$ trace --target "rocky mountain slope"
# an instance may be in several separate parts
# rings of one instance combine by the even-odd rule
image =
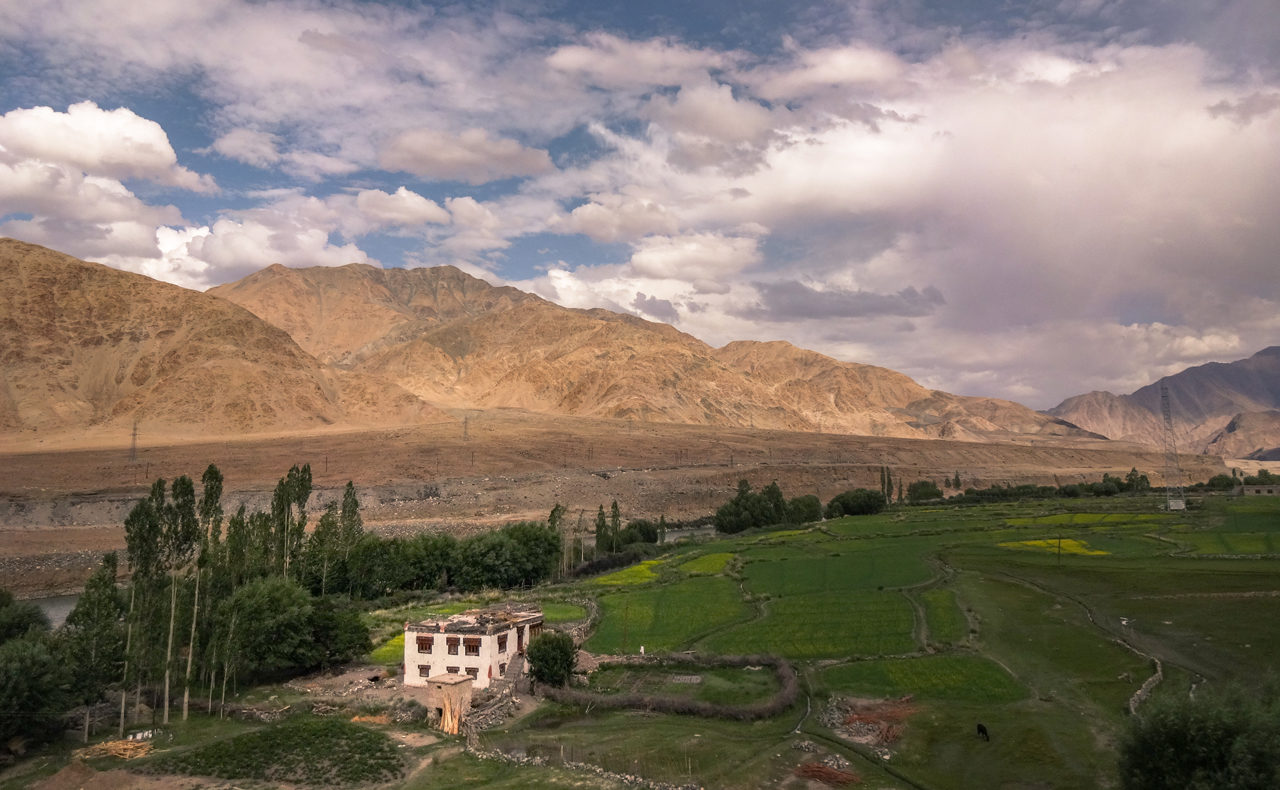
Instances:
[[[452,267],[404,270],[354,264],[335,268],[288,269],[277,265],[209,292],[240,305],[291,334],[304,349],[342,369],[382,377],[431,402],[457,407],[482,408],[511,407],[576,416],[925,438],[993,439],[1018,435],[1087,436],[1076,427],[1010,402],[957,396],[925,389],[904,375],[879,367],[842,362],[783,343],[737,342],[718,350],[672,327],[605,310],[570,310],[510,287],[493,287]]]
[[[1280,449],[1273,412],[1280,407],[1280,346],[1267,348],[1244,360],[1196,366],[1160,380],[1125,396],[1100,391],[1070,398],[1046,412],[1110,438],[1160,446],[1164,427],[1160,403],[1160,386],[1168,386],[1171,413],[1179,449],[1235,457],[1258,457]]]
[[[213,436],[315,428],[342,423],[371,425],[444,418],[438,410],[394,384],[327,367],[299,347],[288,334],[227,301],[9,239],[0,240],[0,432],[130,431],[136,421],[147,435]]]

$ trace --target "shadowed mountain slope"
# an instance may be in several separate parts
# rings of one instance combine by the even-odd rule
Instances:
[[[1161,384],[1168,387],[1170,410],[1180,450],[1238,457],[1280,447],[1270,427],[1274,419],[1265,413],[1280,408],[1280,346],[1265,349],[1246,359],[1228,363],[1210,363],[1190,368],[1141,388],[1130,395],[1095,392],[1070,398],[1046,412],[1108,437],[1155,445],[1162,444],[1163,423],[1160,401]],[[1250,448],[1241,456],[1233,455],[1243,448]]]

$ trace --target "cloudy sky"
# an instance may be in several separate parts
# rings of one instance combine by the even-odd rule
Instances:
[[[784,339],[842,359],[884,365],[951,392],[1012,398],[1040,409],[1092,388],[1125,392],[1187,365],[1240,358],[1280,341],[1280,16],[1273,0],[1062,0],[1018,3],[951,0],[556,2],[465,4],[209,0],[37,0],[0,4],[0,233],[197,289],[236,279],[269,264],[418,266],[449,264],[573,307],[601,306],[664,321],[717,346],[734,339]]]

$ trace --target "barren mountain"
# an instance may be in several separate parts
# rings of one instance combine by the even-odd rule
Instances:
[[[439,412],[399,387],[328,369],[301,348],[284,332],[227,301],[9,239],[0,239],[0,368],[0,431],[129,431],[136,421],[146,434],[229,435],[321,427],[343,422],[358,425],[424,420]]]
[[[513,407],[566,415],[905,437],[987,439],[1019,434],[1085,436],[1075,427],[1006,401],[960,397],[926,389],[905,376],[883,368],[842,362],[783,343],[738,342],[718,350],[669,326],[603,310],[570,310],[510,287],[493,287],[452,267],[391,271],[354,263],[338,268],[288,269],[274,266],[240,281],[210,290],[291,333],[303,348],[345,370],[379,375],[430,401],[448,406],[475,408]]]
[[[1245,454],[1279,445],[1270,432],[1271,419],[1259,414],[1280,408],[1280,347],[1269,347],[1246,359],[1228,363],[1210,363],[1190,368],[1139,389],[1132,394],[1119,396],[1106,392],[1096,392],[1070,398],[1046,412],[1108,437],[1155,445],[1161,444],[1164,425],[1161,414],[1160,393],[1162,385],[1168,387],[1171,415],[1179,448],[1188,451],[1230,455],[1237,448],[1249,447]]]
[[[1269,411],[1244,413],[1234,416],[1226,426],[1211,437],[1206,446],[1206,453],[1231,458],[1244,458],[1263,461],[1280,460],[1280,411]]]

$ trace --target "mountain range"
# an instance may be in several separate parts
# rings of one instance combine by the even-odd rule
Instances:
[[[1164,438],[1159,391],[1167,387],[1179,450],[1267,460],[1280,456],[1280,347],[1267,348],[1247,360],[1196,366],[1125,395],[1097,392],[1076,396],[1042,414],[1011,401],[955,395],[926,387],[888,368],[841,361],[782,342],[739,341],[715,348],[668,325],[610,311],[566,308],[512,287],[495,286],[452,267],[384,269],[362,264],[296,269],[275,265],[203,294],[10,239],[0,239],[0,432],[40,435],[121,434],[140,424],[148,435],[194,438],[419,424],[459,419],[448,410],[511,408],[564,416],[893,437],[992,441],[1107,438],[1159,446]]]
[[[568,309],[514,288],[494,286],[452,267],[386,270],[362,264],[304,269],[274,266],[202,294],[10,239],[0,239],[0,366],[0,431],[72,434],[143,427],[150,436],[207,437],[454,420],[443,409],[515,408],[558,415],[899,437],[994,441],[1030,437],[1090,438],[1076,426],[1009,401],[958,396],[923,387],[905,375],[880,367],[839,361],[783,342],[736,342],[717,349],[668,325],[599,309]]]
[[[1214,362],[1189,368],[1124,395],[1096,391],[1066,399],[1047,413],[1113,439],[1156,445],[1162,444],[1164,429],[1161,402],[1161,388],[1167,389],[1175,440],[1180,451],[1262,460],[1280,460],[1280,346],[1272,346],[1242,360],[1226,363]]]

